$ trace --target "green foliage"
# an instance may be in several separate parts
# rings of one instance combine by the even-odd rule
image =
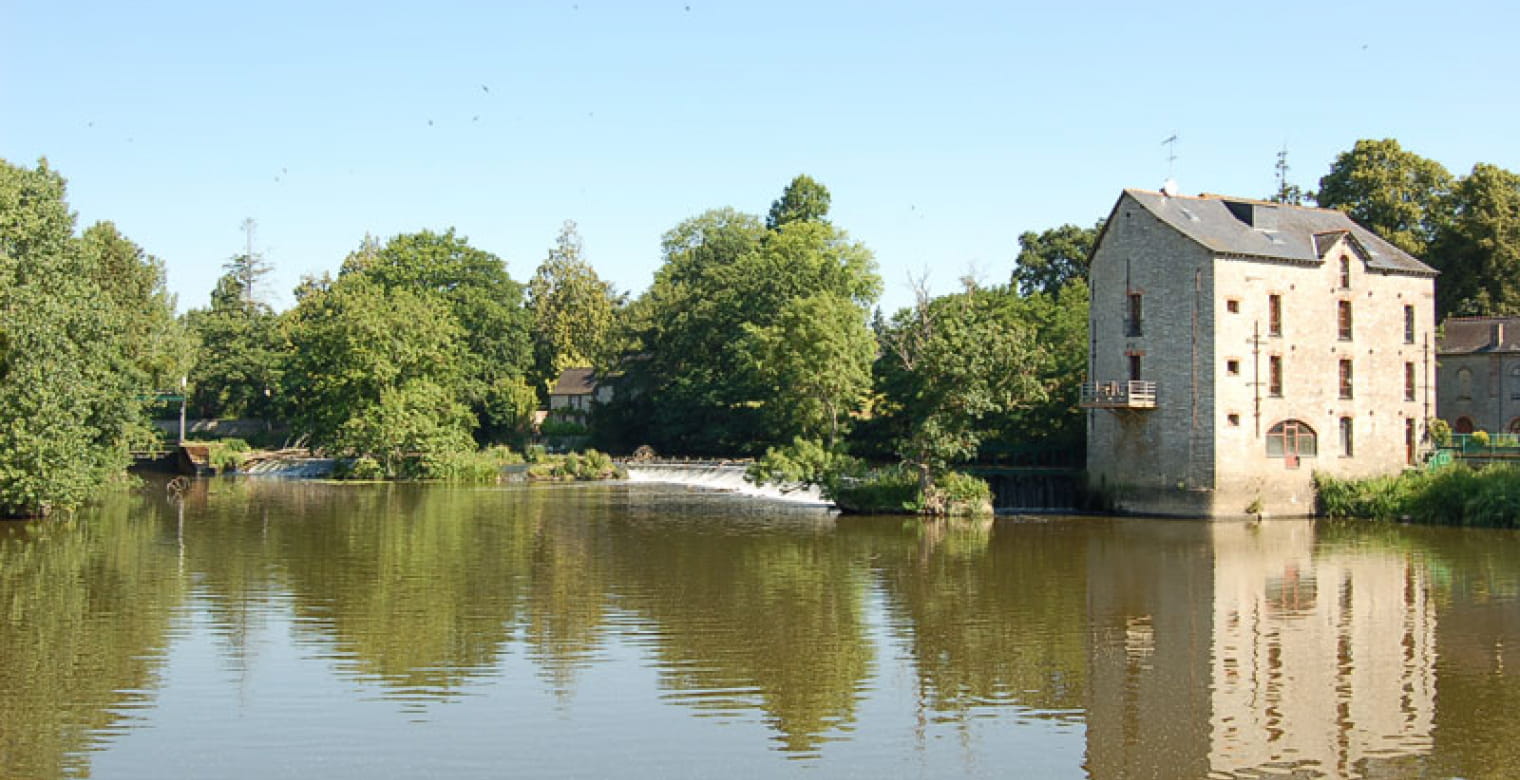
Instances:
[[[1480,163],[1452,188],[1449,201],[1451,216],[1431,248],[1430,263],[1443,273],[1437,286],[1437,307],[1440,315],[1520,316],[1520,175],[1492,165]]]
[[[785,188],[781,197],[773,202],[766,220],[766,227],[770,230],[777,230],[787,224],[799,221],[828,222],[827,217],[831,202],[831,195],[825,186],[806,175],[798,175]]]
[[[565,368],[604,365],[609,362],[608,350],[609,338],[621,300],[608,282],[602,280],[582,256],[582,244],[574,222],[566,221],[553,249],[539,266],[528,285],[528,309],[531,313],[535,377],[538,385],[549,386]]]
[[[930,510],[929,514],[974,515],[991,514],[992,504],[992,492],[987,482],[977,477],[960,472],[951,471],[938,476],[935,480],[931,496],[926,496],[922,503],[926,507],[941,507],[943,511],[935,512]]]
[[[74,221],[65,201],[65,180],[43,162],[31,171],[0,161],[0,515],[41,513],[50,508],[75,506],[126,465],[127,444],[145,433],[138,397],[145,389],[148,352],[126,342],[134,327],[145,333],[162,298],[140,297],[142,288],[154,288],[154,269],[124,241],[102,227],[87,246],[73,236]]]
[[[842,512],[857,514],[891,514],[916,513],[920,506],[920,493],[919,476],[915,471],[901,466],[891,466],[867,471],[858,476],[848,476],[841,478],[831,491],[830,498]]]
[[[813,370],[843,366],[842,391],[818,385],[803,392],[780,383],[798,375],[803,359],[787,354],[809,330],[799,319],[825,310],[831,323],[849,316],[845,303],[858,307],[860,320],[881,289],[871,252],[805,208],[808,218],[786,218],[768,230],[756,217],[726,209],[711,211],[683,222],[664,236],[665,260],[649,290],[629,307],[627,344],[638,357],[628,361],[608,421],[622,426],[613,437],[629,444],[651,444],[661,451],[694,454],[750,452],[806,432],[820,431],[829,412],[817,407],[833,405],[835,421],[842,418],[859,383],[850,376],[860,341],[858,330],[844,332]],[[800,397],[808,408],[793,413]],[[798,299],[817,297],[813,304],[798,303]]]
[[[1452,444],[1452,430],[1449,423],[1440,418],[1428,418],[1426,422],[1427,430],[1432,442],[1439,447],[1446,447]]]
[[[215,441],[204,441],[195,443],[207,445],[209,466],[217,473],[223,474],[239,470],[247,459],[251,449],[248,443],[241,439],[235,438],[227,438]]]
[[[1485,448],[1489,446],[1491,438],[1488,432],[1481,430],[1476,430],[1470,436],[1470,440],[1477,448]]]
[[[163,264],[119,232],[112,222],[99,222],[84,231],[79,243],[84,262],[104,294],[102,301],[121,313],[125,330],[121,337],[127,359],[137,374],[144,391],[163,390],[175,387],[179,379],[188,373],[196,357],[194,337],[175,316],[176,299],[168,290]]]
[[[458,483],[489,484],[501,481],[504,467],[522,462],[521,456],[506,447],[493,447],[484,450],[474,451],[450,451],[425,453],[408,462],[409,468],[403,472],[407,478]]]
[[[525,374],[533,359],[529,335],[532,320],[523,305],[523,288],[508,275],[505,263],[499,257],[471,246],[451,229],[440,234],[432,231],[398,235],[381,246],[369,239],[345,261],[340,272],[340,283],[350,277],[362,278],[390,293],[406,292],[441,304],[451,312],[463,348],[453,355],[462,396],[473,406],[479,405],[487,387],[502,377]]]
[[[879,335],[886,348],[876,365],[879,391],[883,396],[879,409],[894,435],[898,455],[919,470],[921,485],[926,489],[932,476],[951,464],[972,457],[988,431],[982,422],[988,417],[1009,415],[1049,396],[1040,379],[1041,352],[1034,342],[1034,328],[1014,315],[1000,293],[969,287],[965,292],[932,300],[920,289],[916,307],[898,312]]]
[[[382,390],[379,402],[359,410],[342,425],[335,441],[336,447],[355,455],[375,457],[384,467],[388,475],[423,479],[430,462],[475,450],[470,433],[474,420],[468,409],[458,402],[447,389],[419,378],[394,389]]]
[[[768,448],[764,456],[758,459],[746,469],[746,480],[758,485],[773,484],[783,486],[818,485],[826,499],[835,500],[835,492],[846,478],[852,478],[865,473],[864,463],[814,439],[798,436],[789,445]]]
[[[590,481],[626,478],[626,471],[616,465],[611,456],[591,448],[582,453],[571,453],[561,456],[540,456],[528,470],[529,479],[544,481]]]
[[[1495,464],[1476,470],[1459,464],[1428,472],[1407,472],[1395,477],[1381,477],[1363,480],[1341,480],[1316,473],[1315,482],[1320,512],[1331,517],[1382,520],[1407,519],[1418,523],[1513,528],[1520,527],[1520,467],[1504,464]]]
[[[562,436],[583,436],[588,434],[588,427],[581,423],[569,420],[549,418],[540,423],[540,434],[547,437]]]
[[[523,377],[512,376],[499,378],[489,386],[486,392],[480,415],[480,427],[476,432],[476,439],[490,443],[507,443],[521,446],[531,433],[535,411],[538,407],[538,395]]]
[[[1364,139],[1356,142],[1352,149],[1339,155],[1319,184],[1319,206],[1343,210],[1354,220],[1415,257],[1424,257],[1449,216],[1447,198],[1452,186],[1452,177],[1440,164],[1406,151],[1393,139],[1376,140]]]
[[[855,303],[828,292],[783,302],[775,324],[766,327],[745,323],[746,347],[757,375],[771,389],[764,410],[772,430],[795,431],[798,436],[824,436],[831,447],[840,440],[843,419],[863,407],[871,391],[871,368],[877,345],[867,325],[864,308]]]
[[[197,417],[274,417],[276,400],[274,390],[280,386],[284,347],[278,317],[265,305],[250,297],[236,271],[221,276],[211,295],[209,308],[191,310],[186,314],[185,325],[199,344],[195,364],[189,375],[191,385],[190,408]]]
[[[285,315],[284,329],[291,350],[282,383],[294,426],[310,435],[314,446],[352,446],[352,442],[340,441],[340,433],[351,419],[381,402],[383,394],[420,380],[452,398],[459,397],[460,376],[464,369],[458,359],[464,335],[445,304],[435,297],[402,289],[386,289],[357,274],[331,282],[314,283],[304,290],[295,308]],[[446,411],[452,416],[456,410],[450,405]]]
[[[334,478],[342,480],[367,481],[384,480],[387,476],[385,468],[374,458],[366,456],[341,460],[335,465],[333,473]]]
[[[1088,276],[1088,263],[1104,221],[1100,220],[1093,228],[1082,228],[1069,224],[1037,233],[1028,230],[1017,238],[1020,248],[1009,285],[1025,296],[1041,293],[1053,296],[1058,294],[1068,283],[1077,280],[1086,281]]]

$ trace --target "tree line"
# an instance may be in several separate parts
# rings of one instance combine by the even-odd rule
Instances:
[[[647,444],[662,453],[723,456],[774,453],[818,464],[841,454],[902,464],[922,488],[993,443],[1081,448],[1084,421],[1076,403],[1087,352],[1087,261],[1103,225],[1068,225],[1018,236],[1018,253],[1006,285],[964,279],[960,290],[936,297],[916,284],[914,304],[892,313],[877,308],[882,282],[871,250],[832,222],[828,188],[804,174],[791,180],[764,216],[721,207],[689,218],[663,234],[661,263],[648,290],[631,299],[597,276],[570,221],[525,284],[510,277],[506,263],[450,229],[363,239],[334,273],[301,280],[292,308],[276,313],[259,293],[270,264],[251,250],[229,260],[206,305],[176,318],[161,263],[104,222],[76,234],[61,177],[44,162],[30,170],[0,164],[0,512],[20,514],[76,503],[125,464],[127,450],[150,435],[142,411],[154,393],[189,377],[189,410],[204,417],[253,417],[286,422],[307,445],[332,454],[373,458],[390,476],[427,476],[429,463],[485,447],[524,445],[555,378],[567,367],[590,366],[615,395],[588,419],[593,445],[619,453]],[[1459,180],[1390,140],[1362,140],[1336,158],[1314,194],[1284,184],[1273,199],[1338,208],[1441,271],[1437,308],[1441,314],[1520,314],[1520,177],[1484,163]]]

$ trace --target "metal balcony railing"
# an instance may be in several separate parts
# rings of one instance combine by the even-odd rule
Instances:
[[[1084,408],[1115,409],[1154,409],[1157,405],[1157,387],[1154,381],[1126,381],[1090,382],[1082,385],[1080,405]]]

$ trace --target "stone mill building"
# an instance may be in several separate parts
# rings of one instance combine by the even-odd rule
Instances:
[[[1302,516],[1313,513],[1313,472],[1351,478],[1396,472],[1415,461],[1434,407],[1434,270],[1335,211],[1214,195],[1177,196],[1170,185],[1161,192],[1124,190],[1108,218],[1091,257],[1089,374],[1081,400],[1087,411],[1088,482],[1121,512],[1191,517]]]

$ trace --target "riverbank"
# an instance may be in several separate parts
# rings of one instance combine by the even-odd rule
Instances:
[[[1431,471],[1409,471],[1399,475],[1361,480],[1343,480],[1316,474],[1317,509],[1322,515],[1332,518],[1355,518],[1385,521],[1392,520],[1435,525],[1520,528],[1520,467],[1497,463],[1476,470],[1460,463]]]

